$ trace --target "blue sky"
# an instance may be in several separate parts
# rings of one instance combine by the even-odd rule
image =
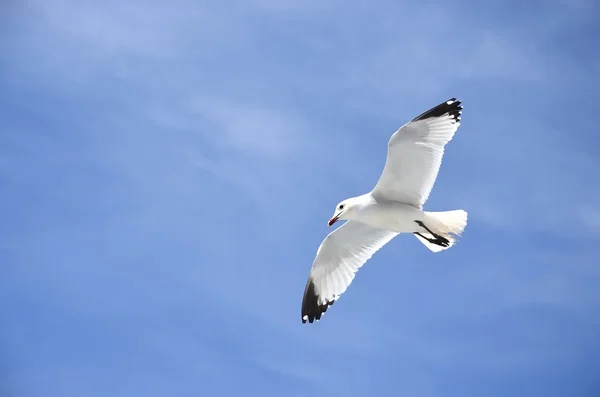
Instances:
[[[2,4],[0,98],[0,316],[0,396],[291,396],[320,395],[373,396],[598,396],[600,359],[600,199],[598,115],[600,8],[594,0],[512,2],[285,1],[106,1],[37,0]],[[360,271],[349,289],[318,324],[300,324],[300,302],[310,266],[337,201],[371,190],[383,167],[387,140],[400,125],[453,95],[464,101],[463,122],[448,149],[426,210],[466,209],[470,220],[459,245],[435,255],[411,236],[399,236],[375,255]]]

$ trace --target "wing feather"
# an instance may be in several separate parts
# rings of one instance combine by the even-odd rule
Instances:
[[[312,322],[320,319],[322,315],[346,290],[354,279],[356,273],[372,256],[376,252],[395,237],[397,233],[390,231],[374,228],[357,221],[349,221],[329,234],[323,241],[317,251],[305,289],[302,304],[302,322]]]
[[[441,164],[445,146],[453,137],[460,124],[460,120],[462,108],[461,101],[452,98],[425,112],[403,126],[393,134],[388,143],[386,162],[380,178],[372,192],[375,197],[409,204],[421,209],[427,200],[436,180]]]

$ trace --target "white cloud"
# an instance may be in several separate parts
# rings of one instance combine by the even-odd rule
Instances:
[[[309,127],[299,115],[292,115],[290,109],[278,108],[273,104],[262,106],[258,103],[237,103],[213,97],[204,98],[200,97],[192,99],[191,112],[206,120],[216,128],[201,132],[205,135],[209,135],[212,140],[227,147],[232,147],[249,154],[261,154],[269,156],[285,157],[294,156],[306,150],[305,142],[314,137]]]

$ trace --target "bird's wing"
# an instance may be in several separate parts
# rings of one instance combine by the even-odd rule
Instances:
[[[425,112],[403,126],[394,133],[388,142],[387,157],[383,171],[372,193],[374,197],[389,200],[410,204],[420,209],[426,201],[435,182],[441,164],[445,146],[453,137],[460,124],[462,106],[459,100],[453,98]]]
[[[302,304],[302,323],[311,322],[320,319],[322,314],[344,293],[354,278],[356,271],[377,251],[395,237],[399,233],[374,228],[357,221],[349,221],[329,234],[322,242],[317,251],[305,289]]]

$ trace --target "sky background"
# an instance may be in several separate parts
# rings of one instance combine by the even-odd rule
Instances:
[[[600,78],[600,4],[593,0],[501,1],[247,1],[35,0],[0,4],[0,301],[0,397],[213,396],[539,396],[598,397],[600,390],[600,137],[598,129]],[[325,225],[339,200],[371,190],[382,171],[388,138],[398,127],[424,111],[455,95],[464,102],[463,122],[449,146],[426,210],[466,209],[470,219],[459,245],[435,255],[410,235],[399,236],[381,250],[359,272],[351,286],[318,324],[301,324],[302,293],[318,245],[330,230]]]

